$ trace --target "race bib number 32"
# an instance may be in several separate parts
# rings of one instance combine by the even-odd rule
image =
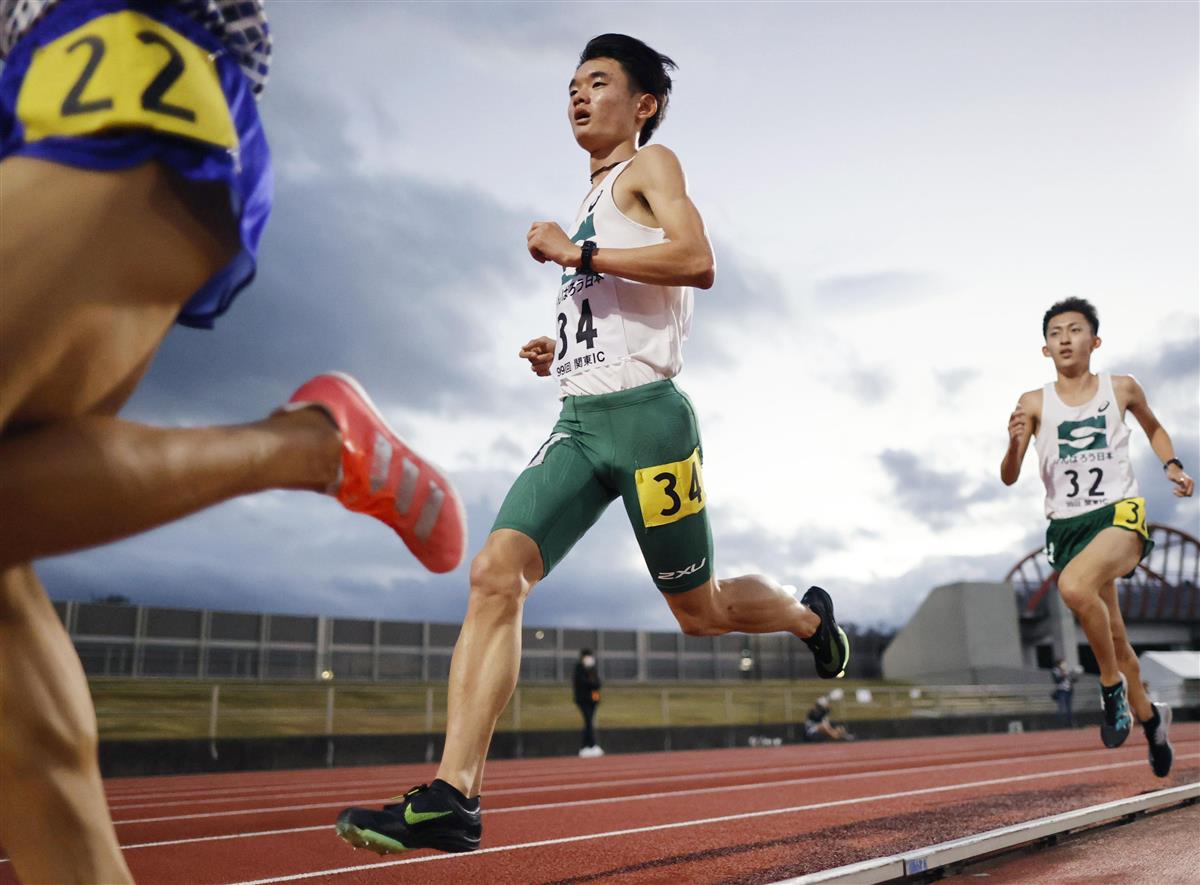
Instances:
[[[669,524],[701,511],[705,506],[699,450],[695,449],[689,458],[682,461],[635,470],[635,481],[644,524],[647,528]]]
[[[239,143],[215,65],[208,52],[169,27],[145,15],[127,10],[100,16],[35,51],[18,97],[17,114],[25,126],[27,143],[53,136],[80,136],[118,127],[148,128],[232,149]]]

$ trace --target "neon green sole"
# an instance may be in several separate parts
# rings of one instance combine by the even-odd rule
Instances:
[[[339,821],[335,827],[338,836],[355,848],[365,848],[381,855],[404,852],[410,849],[400,842],[373,831],[359,828],[347,822]]]

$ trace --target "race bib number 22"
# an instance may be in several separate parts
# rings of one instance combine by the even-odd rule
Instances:
[[[231,149],[237,148],[238,139],[214,62],[207,51],[168,26],[148,16],[127,10],[100,16],[35,51],[23,80],[17,104],[17,114],[24,126],[27,143],[53,136],[81,136],[121,127],[150,129]]]

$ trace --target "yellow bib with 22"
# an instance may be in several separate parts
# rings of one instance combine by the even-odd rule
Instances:
[[[702,484],[699,450],[697,448],[686,460],[635,470],[635,481],[644,524],[647,528],[666,525],[703,510],[705,505]]]
[[[148,128],[234,150],[238,146],[238,138],[211,54],[169,27],[145,15],[127,10],[100,16],[35,51],[18,96],[17,114],[24,126],[28,143],[52,136],[80,136],[120,127]]]

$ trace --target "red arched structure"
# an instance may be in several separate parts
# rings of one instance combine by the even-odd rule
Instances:
[[[1150,524],[1148,528],[1155,547],[1130,578],[1118,579],[1117,586],[1121,608],[1126,620],[1131,622],[1162,621],[1200,621],[1200,541],[1188,533],[1160,524]],[[1043,548],[1039,548],[1028,554],[1009,570],[1004,580],[1014,585],[1018,599],[1020,615],[1024,618],[1036,618],[1045,613],[1044,602],[1047,594],[1056,584],[1058,573],[1050,567]]]

